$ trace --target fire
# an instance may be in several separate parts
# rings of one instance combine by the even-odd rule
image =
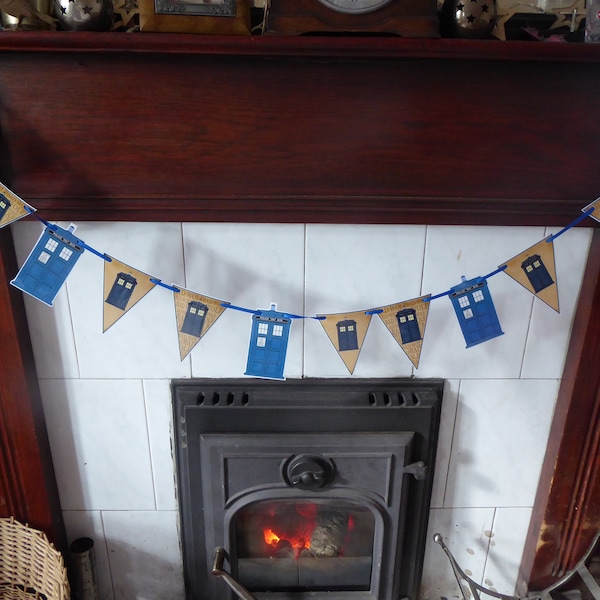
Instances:
[[[280,539],[271,529],[265,529],[263,532],[265,542],[269,545],[271,545],[276,546]]]
[[[263,530],[264,542],[275,549],[278,549],[286,547],[290,549],[294,556],[298,557],[301,551],[310,547],[310,532],[301,531],[291,534],[286,534],[285,537],[281,537],[270,528],[266,528]]]

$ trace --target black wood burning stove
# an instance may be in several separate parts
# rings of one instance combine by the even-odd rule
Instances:
[[[288,600],[396,600],[417,597],[424,551],[443,388],[442,380],[290,380],[283,382],[255,380],[208,380],[173,381],[175,441],[187,600],[230,600],[238,597],[234,590],[240,585],[258,599]]]

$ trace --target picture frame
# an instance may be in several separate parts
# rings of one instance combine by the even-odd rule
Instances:
[[[250,35],[251,29],[250,7],[247,0],[138,0],[139,9],[140,31],[155,32]]]

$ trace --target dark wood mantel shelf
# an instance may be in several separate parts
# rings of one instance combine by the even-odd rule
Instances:
[[[563,225],[600,194],[597,158],[600,154],[600,136],[588,117],[595,98],[600,97],[600,45],[341,36],[261,37],[133,33],[46,32],[3,32],[0,36],[0,111],[2,126],[0,178],[51,219],[183,220],[299,222]]]
[[[600,62],[600,45],[577,43],[543,43],[518,41],[437,39],[410,39],[388,36],[237,36],[151,33],[75,32],[5,32],[0,35],[0,52],[50,52],[113,53],[140,52],[144,53],[290,57],[328,57],[378,59],[389,58],[489,60],[584,62]]]

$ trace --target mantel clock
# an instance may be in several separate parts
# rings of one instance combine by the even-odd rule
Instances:
[[[268,0],[268,6],[265,33],[273,35],[332,34],[369,34],[396,35],[412,38],[439,38],[439,29],[436,11],[437,7],[437,0]]]

